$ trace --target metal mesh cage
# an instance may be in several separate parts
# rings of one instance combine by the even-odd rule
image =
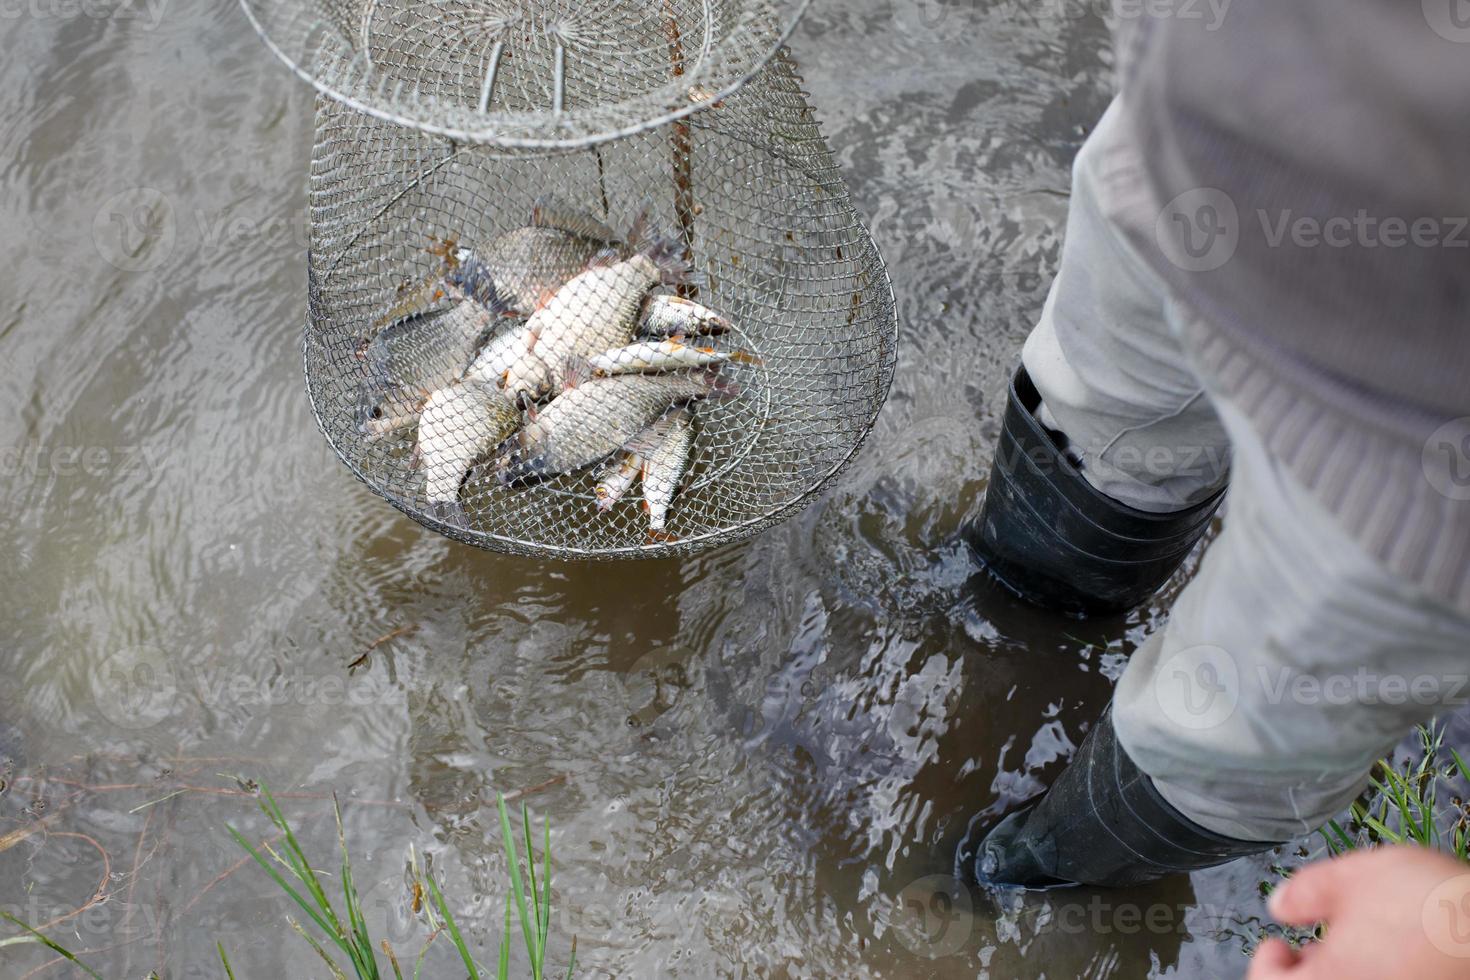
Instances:
[[[311,182],[310,310],[304,348],[308,389],[318,421],[337,452],[368,485],[415,519],[456,539],[495,550],[555,557],[645,557],[689,552],[756,532],[778,521],[829,483],[857,451],[888,393],[896,358],[896,308],[883,262],[855,213],[788,60],[781,55],[729,100],[682,121],[587,149],[535,153],[453,143],[319,99]],[[537,328],[538,372],[521,372],[522,336],[534,322]],[[673,352],[691,361],[622,364]],[[490,352],[498,347],[518,352],[507,361]],[[625,233],[638,214],[644,233]]]
[[[712,104],[733,91],[765,64],[794,27],[810,0],[393,0],[241,0],[248,17],[278,56],[323,93],[383,119],[463,141],[514,147],[583,146],[655,126]]]

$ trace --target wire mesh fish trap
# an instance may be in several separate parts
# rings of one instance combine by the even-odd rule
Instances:
[[[276,55],[323,93],[384,119],[461,141],[523,147],[587,145],[655,126],[712,104],[732,92],[767,62],[796,24],[810,0],[369,0],[241,0],[248,16]]]
[[[777,522],[826,486],[856,453],[887,395],[896,359],[895,302],[882,260],[852,207],[788,60],[781,56],[731,99],[684,121],[586,149],[531,153],[453,143],[319,99],[311,183],[310,313],[304,348],[308,389],[318,422],[339,455],[366,484],[416,520],[461,541],[501,551],[556,557],[645,557],[690,552],[754,533]]]

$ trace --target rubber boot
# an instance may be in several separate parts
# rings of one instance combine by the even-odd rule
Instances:
[[[1205,500],[1180,512],[1152,513],[1129,508],[1098,491],[1085,478],[1035,415],[1041,399],[1023,366],[1013,375],[1004,422],[979,523],[967,535],[981,562],[1009,590],[1038,605],[1079,616],[1122,612],[1141,604],[1166,581],[1205,532],[1224,492],[1223,487]]]
[[[961,844],[961,873],[969,869],[980,883],[992,886],[1016,886],[1041,889],[1068,885],[1131,886],[1172,874],[1216,866],[1239,857],[1267,851],[1281,842],[1254,842],[1231,839],[1202,828],[1177,811],[1158,792],[1151,779],[1139,770],[1117,741],[1110,709],[1092,730],[1067,768],[1039,801],[1007,816],[973,849]]]

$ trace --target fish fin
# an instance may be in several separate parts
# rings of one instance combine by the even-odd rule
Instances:
[[[564,361],[562,380],[562,390],[566,391],[577,387],[593,376],[594,372],[588,359],[579,355],[571,355]]]
[[[623,254],[616,248],[605,248],[594,254],[587,262],[587,269],[610,267],[623,260]]]
[[[552,195],[548,194],[537,198],[533,205],[530,223],[533,227],[548,228],[566,232],[572,235],[593,241],[615,244],[622,239],[605,223],[586,212],[560,206]]]
[[[741,350],[727,351],[730,360],[737,363],[760,367],[764,367],[764,361],[755,355],[749,352]]]
[[[411,454],[408,466],[409,472],[416,472],[422,464],[423,460],[422,450],[420,445],[416,443]]]
[[[702,274],[695,272],[682,239],[669,235],[654,235],[639,243],[637,251],[655,265],[660,275],[660,283],[666,286],[703,285],[706,280]]]
[[[633,217],[625,237],[625,241],[628,248],[633,251],[640,251],[645,241],[650,235],[650,223],[649,214],[651,206],[650,202],[645,200]]]
[[[644,429],[623,444],[622,449],[640,457],[640,479],[646,471],[647,463],[646,458],[661,446],[667,437],[672,426],[672,416],[666,415]]]
[[[647,536],[647,544],[651,545],[663,543],[666,544],[679,542],[682,538],[678,535],[663,529],[649,529]]]

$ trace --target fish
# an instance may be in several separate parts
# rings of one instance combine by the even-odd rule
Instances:
[[[647,297],[642,308],[638,331],[642,336],[659,337],[669,337],[685,335],[718,335],[732,328],[731,322],[711,309],[687,298],[666,294],[655,294]]]
[[[359,434],[374,442],[414,425],[429,394],[458,380],[480,345],[501,323],[492,313],[468,302],[459,302],[447,311],[423,318],[425,322],[405,321],[387,328],[369,345],[364,355],[368,377],[359,396],[355,419]]]
[[[505,441],[521,423],[521,412],[497,391],[475,383],[460,381],[434,391],[426,400],[419,423],[418,450],[425,473],[425,496],[438,512],[453,511],[458,505],[459,489],[471,467]]]
[[[701,368],[733,361],[750,364],[760,364],[757,358],[743,351],[721,351],[711,347],[695,347],[671,339],[636,342],[628,346],[586,358],[586,368],[594,375],[606,376],[620,374]]]
[[[637,453],[629,452],[620,457],[611,458],[599,476],[594,491],[596,498],[596,507],[599,512],[607,512],[620,500],[640,477],[643,466],[643,458]]]
[[[566,386],[572,367],[581,359],[628,344],[633,338],[644,295],[653,285],[689,281],[694,277],[683,257],[681,246],[672,238],[654,238],[628,259],[594,262],[592,267],[572,278],[527,320],[535,336],[533,350],[499,381],[512,398],[533,399]],[[476,371],[477,376],[487,381],[486,373]]]
[[[432,238],[427,252],[438,261],[428,275],[417,284],[401,286],[396,303],[374,323],[373,334],[399,321],[437,309],[450,300],[467,300],[485,307],[528,315],[558,288],[586,267],[597,254],[620,245],[621,239],[610,227],[590,215],[555,204],[545,197],[534,204],[528,225],[509,231],[479,249],[459,244],[458,240]]]
[[[649,542],[677,540],[665,530],[668,512],[689,464],[694,438],[693,413],[689,408],[680,406],[662,420],[665,431],[662,441],[646,456],[642,473],[643,507],[649,517]]]
[[[558,395],[499,451],[495,468],[504,483],[572,472],[593,464],[624,447],[673,406],[706,397],[734,398],[739,391],[712,372],[659,375],[623,375],[589,380]]]
[[[605,225],[588,216],[573,212],[555,212],[538,207],[533,213],[531,224],[504,234],[477,253],[469,249],[460,249],[454,254],[455,262],[444,278],[451,287],[472,298],[485,294],[487,282],[496,296],[512,310],[528,315],[564,284],[587,267],[596,255],[619,244],[620,238]]]

